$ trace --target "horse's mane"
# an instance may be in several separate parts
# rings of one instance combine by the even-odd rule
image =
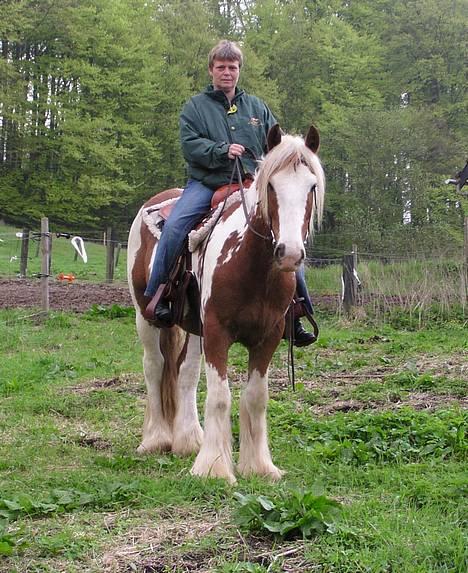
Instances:
[[[317,179],[317,183],[313,205],[313,215],[311,218],[310,230],[313,231],[313,220],[315,219],[319,228],[320,226],[323,214],[325,183],[325,175],[318,156],[309,149],[305,144],[303,139],[299,136],[283,135],[280,143],[271,150],[261,161],[255,179],[255,185],[257,193],[257,198],[261,206],[262,217],[268,221],[268,185],[272,176],[281,170],[293,167],[303,162],[315,175]]]

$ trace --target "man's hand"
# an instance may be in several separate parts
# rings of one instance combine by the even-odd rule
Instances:
[[[242,156],[245,151],[245,147],[239,144],[231,144],[229,147],[228,153],[228,157],[229,159],[233,159],[237,156],[238,157]]]

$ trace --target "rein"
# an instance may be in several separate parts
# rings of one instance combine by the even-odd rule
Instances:
[[[239,185],[239,189],[241,197],[241,201],[246,222],[249,229],[252,232],[257,236],[265,240],[271,240],[274,247],[276,243],[270,223],[270,236],[264,235],[255,230],[252,225],[250,219],[245,199],[244,188],[242,181],[242,175],[240,165],[240,161],[237,155],[234,160],[234,164],[229,185],[232,185],[235,175],[237,175]]]

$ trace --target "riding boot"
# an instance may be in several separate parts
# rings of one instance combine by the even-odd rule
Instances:
[[[307,332],[302,325],[299,318],[295,318],[294,321],[294,345],[297,347],[302,347],[310,345],[316,341],[316,336],[312,333]]]
[[[167,300],[162,298],[160,299],[155,308],[154,315],[155,319],[161,323],[168,326],[172,325],[172,313],[171,309]]]

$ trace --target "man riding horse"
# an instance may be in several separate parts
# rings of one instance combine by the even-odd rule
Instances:
[[[180,118],[180,132],[183,153],[188,165],[189,179],[181,196],[165,224],[159,243],[145,294],[151,300],[161,285],[167,282],[170,271],[183,249],[186,236],[208,212],[213,194],[216,189],[231,182],[235,158],[240,159],[242,178],[247,178],[255,172],[257,161],[267,149],[267,133],[277,122],[266,104],[258,98],[247,94],[237,86],[244,56],[236,43],[223,40],[212,49],[209,55],[208,70],[213,82],[205,91],[191,98],[183,108]],[[162,297],[156,304],[153,317],[161,324],[172,324],[172,312],[168,301]],[[299,320],[294,321],[294,342],[296,346],[305,346],[315,341],[315,336],[304,329]],[[297,292],[309,312],[313,312],[305,281],[303,266],[296,274]]]

